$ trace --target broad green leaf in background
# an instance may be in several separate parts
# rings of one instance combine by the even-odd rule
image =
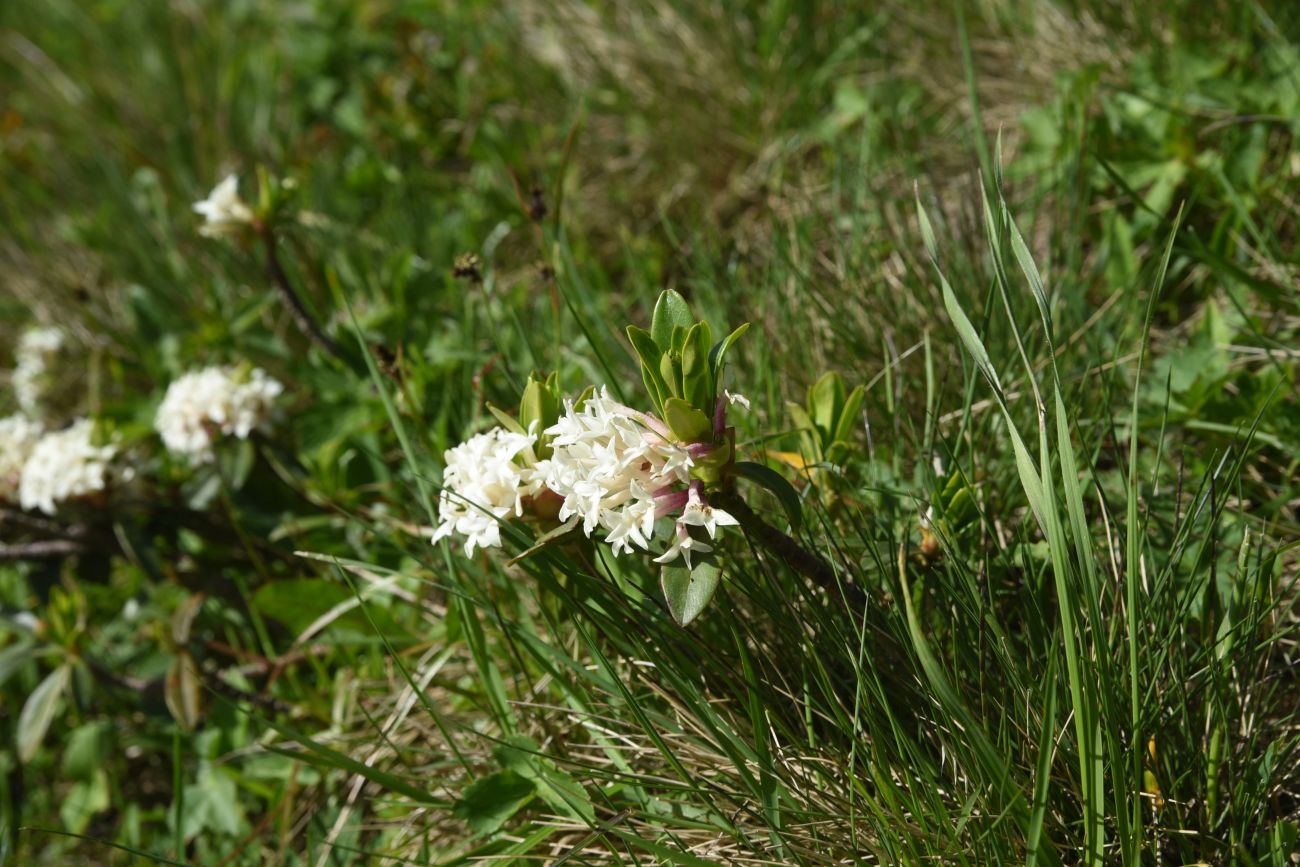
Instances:
[[[479,778],[467,787],[453,809],[453,814],[464,821],[477,833],[486,834],[496,831],[511,817],[537,795],[535,782],[512,770],[506,769]]]
[[[17,721],[16,744],[20,761],[27,763],[33,758],[60,707],[64,693],[69,683],[71,671],[69,664],[65,663],[49,673],[33,691],[25,703]]]

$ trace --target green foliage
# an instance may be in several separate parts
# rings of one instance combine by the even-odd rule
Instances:
[[[19,1],[0,4],[0,314],[0,416],[15,410],[8,357],[29,324],[59,325],[69,337],[45,400],[51,428],[84,414],[119,442],[129,476],[51,516],[0,504],[0,863],[405,864],[502,863],[1288,863],[1297,846],[1300,763],[1297,605],[1296,152],[1300,98],[1294,4],[861,4],[526,4],[308,1],[300,4]],[[742,495],[831,573],[817,584],[742,528],[688,566],[613,555],[557,519],[502,524],[503,552],[430,545],[445,449],[493,425],[540,434],[532,457],[549,456],[545,430],[590,384],[661,418],[679,441],[712,447],[691,469],[710,492]],[[277,421],[249,438],[221,437],[212,463],[193,467],[164,451],[152,423],[167,385],[187,370],[217,363],[262,368],[286,385]],[[258,218],[232,237],[203,238],[191,206],[232,171]],[[327,341],[305,335],[284,284]]]

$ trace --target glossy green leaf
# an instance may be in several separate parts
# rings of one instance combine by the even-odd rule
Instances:
[[[801,524],[801,505],[798,493],[788,480],[766,465],[754,462],[739,461],[734,466],[734,471],[737,475],[759,484],[775,496],[785,512],[791,528],[796,532]]]
[[[680,357],[683,352],[686,342],[687,335],[694,322],[689,322],[685,325],[674,325],[672,330],[669,348],[670,353]]]
[[[670,354],[665,354],[661,357],[659,372],[666,388],[664,400],[665,404],[670,397],[681,397],[680,384],[680,361],[676,365]]]
[[[665,419],[674,436],[681,442],[700,442],[712,439],[712,420],[704,413],[680,398],[671,398],[665,402],[664,409]]]
[[[706,322],[700,321],[693,326],[687,336],[683,350],[683,395],[688,402],[697,407],[707,406],[713,403],[714,383],[711,369],[708,363],[708,353],[711,341],[711,330]]]
[[[688,328],[694,321],[688,305],[684,298],[675,290],[667,289],[660,294],[653,314],[651,332],[654,341],[661,347],[669,347],[672,342],[672,335],[675,327]]]
[[[657,366],[664,350],[653,337],[651,333],[634,325],[629,325],[626,330],[630,342],[643,363]]]
[[[688,568],[683,564],[672,564],[661,567],[660,577],[662,590],[670,612],[676,622],[684,626],[690,624],[706,607],[716,592],[721,576],[721,570],[711,556],[695,558],[692,568]]]
[[[656,411],[662,413],[663,402],[671,395],[661,369],[663,353],[649,333],[634,326],[629,326],[627,330],[628,335],[640,359],[642,377],[648,393],[655,405]]]
[[[720,377],[721,369],[727,352],[730,348],[749,328],[749,323],[744,323],[731,332],[728,336],[714,345],[709,354],[709,360],[715,381]]]

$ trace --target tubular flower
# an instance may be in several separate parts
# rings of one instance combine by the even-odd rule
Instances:
[[[43,432],[43,426],[38,422],[33,421],[22,415],[12,415],[0,420],[0,502],[13,502],[17,499],[23,467]]]
[[[204,217],[205,223],[200,229],[200,234],[210,237],[235,234],[254,221],[254,212],[240,197],[238,191],[238,177],[232,173],[218,184],[209,195],[207,199],[194,203],[193,210]]]
[[[93,421],[83,418],[63,430],[46,434],[37,441],[23,467],[19,488],[20,503],[23,509],[38,509],[52,515],[57,512],[57,504],[106,490],[110,477],[111,463],[118,453],[116,444],[96,444]]]
[[[188,373],[171,383],[155,417],[155,427],[169,451],[185,457],[194,464],[210,462],[216,457],[213,446],[216,436],[223,435],[244,439],[269,421],[275,400],[283,391],[283,385],[256,367],[244,377],[235,367],[215,366]]]
[[[686,450],[668,441],[666,430],[656,418],[631,410],[610,399],[605,388],[599,394],[586,400],[579,411],[571,401],[566,401],[564,415],[545,432],[551,439],[552,457],[539,463],[537,469],[545,486],[563,499],[558,518],[563,521],[577,516],[587,536],[601,528],[616,555],[637,546],[647,551],[662,507],[673,502],[680,486],[688,484],[692,458]]]
[[[534,470],[517,462],[517,458],[529,451],[536,438],[534,434],[511,432],[499,427],[477,435],[445,452],[444,488],[439,501],[440,524],[431,540],[435,542],[454,533],[465,536],[465,554],[471,557],[476,547],[500,547],[500,520],[522,514],[524,498],[538,492],[542,485]]]

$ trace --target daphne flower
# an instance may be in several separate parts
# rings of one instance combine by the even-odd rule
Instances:
[[[43,416],[55,365],[66,342],[65,333],[56,327],[40,327],[27,330],[20,339],[15,350],[15,367],[12,378],[13,385],[18,404],[24,413],[35,419]]]
[[[57,504],[104,491],[109,481],[111,464],[117,453],[116,444],[96,444],[93,421],[82,418],[66,429],[46,434],[37,441],[23,467],[19,488],[20,505],[25,509],[37,508],[51,515],[57,512]]]
[[[205,223],[200,229],[201,234],[211,237],[236,234],[254,221],[254,212],[238,195],[238,177],[232,173],[218,184],[205,200],[194,203],[193,210],[204,217]]]
[[[216,366],[188,373],[171,383],[155,417],[155,426],[168,450],[196,464],[213,461],[215,454],[213,446],[216,436],[223,435],[244,439],[269,420],[275,400],[283,391],[283,385],[257,367],[244,376],[236,367]]]
[[[659,499],[671,495],[676,488],[688,484],[692,459],[686,450],[668,441],[666,428],[658,420],[616,403],[605,389],[586,400],[580,410],[567,400],[563,416],[544,432],[550,437],[551,457],[538,463],[537,472],[544,485],[563,499],[558,518],[563,521],[575,517],[581,518],[584,533],[589,536],[601,529],[616,555],[637,547],[647,551],[655,530],[655,518]]]
[[[682,523],[678,523],[677,530],[671,545],[661,556],[654,558],[654,562],[661,564],[668,564],[681,557],[685,560],[687,569],[691,568],[691,558],[692,552],[703,554],[709,553],[714,549],[707,543],[693,537]]]
[[[732,516],[723,510],[710,507],[703,499],[696,484],[691,487],[687,504],[678,520],[678,526],[697,526],[705,528],[710,538],[716,538],[717,528],[723,526],[735,526],[739,522]]]
[[[22,415],[13,415],[0,420],[0,502],[12,502],[17,499],[23,467],[40,437],[43,429],[40,423],[31,420]]]
[[[744,395],[738,393],[734,393],[724,389],[724,396],[730,405],[739,405],[747,411],[751,408],[750,400]]]
[[[476,547],[500,547],[500,520],[522,514],[524,498],[538,492],[542,486],[533,469],[521,465],[515,460],[533,445],[536,435],[508,431],[499,427],[480,434],[445,452],[444,488],[439,501],[440,524],[431,540],[435,542],[454,533],[465,537],[465,554],[471,557]]]

